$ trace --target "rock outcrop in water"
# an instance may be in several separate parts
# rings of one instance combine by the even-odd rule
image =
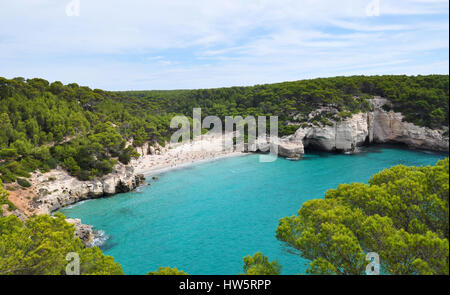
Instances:
[[[94,239],[94,233],[91,225],[83,224],[82,224],[80,219],[75,219],[70,218],[66,219],[67,222],[73,224],[75,227],[75,236],[77,236],[82,241],[84,245],[89,246],[91,245]]]
[[[117,164],[114,168],[113,172],[103,177],[87,181],[81,181],[70,175],[66,171],[61,168],[56,169],[44,174],[34,173],[31,178],[34,188],[34,194],[33,203],[39,213],[44,214],[49,213],[60,208],[83,200],[121,193],[131,191],[141,184],[145,179],[143,175],[134,173],[134,167],[121,164]]]
[[[358,146],[365,144],[376,143],[399,143],[406,144],[409,148],[424,149],[445,152],[449,152],[449,144],[448,129],[436,130],[425,127],[418,126],[408,122],[403,121],[403,114],[390,111],[383,110],[383,105],[389,104],[389,101],[383,98],[377,97],[371,100],[373,112],[360,113],[352,115],[352,117],[339,121],[331,121],[332,125],[322,126],[315,126],[299,128],[293,136],[292,134],[279,140],[286,145],[288,149],[283,149],[280,143],[279,155],[287,157],[301,156],[303,149],[307,147],[327,151],[331,151],[352,152],[356,151]]]
[[[291,137],[277,138],[272,138],[262,141],[257,142],[254,148],[252,151],[267,153],[276,151],[279,156],[289,158],[300,158],[304,153],[304,149],[302,141],[290,136]]]
[[[278,153],[281,157],[292,158],[299,158],[304,154],[304,150],[303,143],[300,141],[292,140],[294,141],[285,140],[281,140],[278,144]]]

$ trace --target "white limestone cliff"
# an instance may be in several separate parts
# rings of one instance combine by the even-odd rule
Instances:
[[[144,179],[142,175],[134,173],[133,167],[121,164],[117,164],[114,168],[113,172],[103,177],[87,181],[82,181],[68,174],[68,172],[61,168],[55,169],[45,174],[37,173],[32,173],[31,182],[33,183],[34,193],[33,203],[39,214],[43,214],[50,213],[62,207],[84,200],[94,198],[130,191],[137,187]]]
[[[408,122],[403,121],[403,117],[401,113],[383,110],[382,106],[389,103],[386,99],[380,98],[375,98],[371,101],[374,111],[355,114],[349,118],[339,121],[332,121],[332,126],[316,126],[300,128],[294,134],[283,139],[288,142],[297,142],[297,148],[301,148],[299,142],[301,142],[304,149],[308,147],[328,151],[354,152],[358,146],[371,143],[402,143],[411,148],[422,149],[445,152],[449,152],[449,144],[448,129],[436,130],[425,127],[418,126]]]

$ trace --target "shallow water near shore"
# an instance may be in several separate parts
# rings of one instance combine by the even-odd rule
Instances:
[[[275,233],[280,217],[294,215],[305,201],[323,197],[326,190],[336,188],[339,183],[367,182],[370,176],[382,170],[399,164],[420,166],[431,165],[448,155],[383,146],[361,148],[361,153],[353,155],[322,153],[308,153],[299,161],[291,161],[279,158],[274,162],[258,162],[259,155],[223,159],[158,174],[149,174],[160,178],[154,182],[149,176],[146,185],[133,192],[122,194],[107,198],[91,200],[60,210],[66,215],[73,218],[81,218],[82,222],[93,225],[96,230],[101,230],[109,237],[101,247],[105,254],[113,256],[122,266],[126,274],[145,274],[162,266],[176,267],[191,274],[237,274],[242,272],[242,258],[260,251],[271,260],[277,259],[283,267],[282,274],[304,274],[308,261],[297,255],[295,251],[276,240]]]

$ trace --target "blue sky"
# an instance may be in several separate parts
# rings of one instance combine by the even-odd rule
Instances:
[[[364,74],[448,74],[449,60],[449,1],[433,0],[248,0],[188,0],[141,1],[85,0],[15,0],[0,2],[0,76],[11,78],[19,76],[27,78],[37,77],[110,90],[205,88],[269,83],[330,76]],[[73,7],[79,1],[79,11]]]

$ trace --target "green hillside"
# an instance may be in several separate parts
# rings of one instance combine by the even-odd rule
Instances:
[[[60,82],[50,83],[44,79],[0,78],[0,177],[3,182],[12,182],[21,177],[29,177],[29,173],[38,169],[45,171],[54,168],[59,164],[66,168],[71,174],[85,180],[110,173],[116,162],[128,163],[131,157],[138,156],[132,147],[125,148],[126,141],[132,141],[135,147],[147,142],[164,144],[173,132],[169,127],[170,120],[176,113],[191,116],[193,107],[202,107],[202,116],[215,115],[222,118],[226,116],[269,115],[279,116],[279,135],[291,134],[306,120],[304,116],[323,104],[333,104],[339,111],[338,118],[344,118],[354,113],[371,109],[368,99],[376,95],[387,97],[394,102],[396,111],[402,112],[407,120],[419,125],[435,128],[448,125],[449,75],[430,75],[426,76],[361,76],[326,78],[254,86],[193,90],[112,92],[80,86],[75,83],[64,85]],[[332,117],[325,113],[314,118],[314,122],[327,124]]]

